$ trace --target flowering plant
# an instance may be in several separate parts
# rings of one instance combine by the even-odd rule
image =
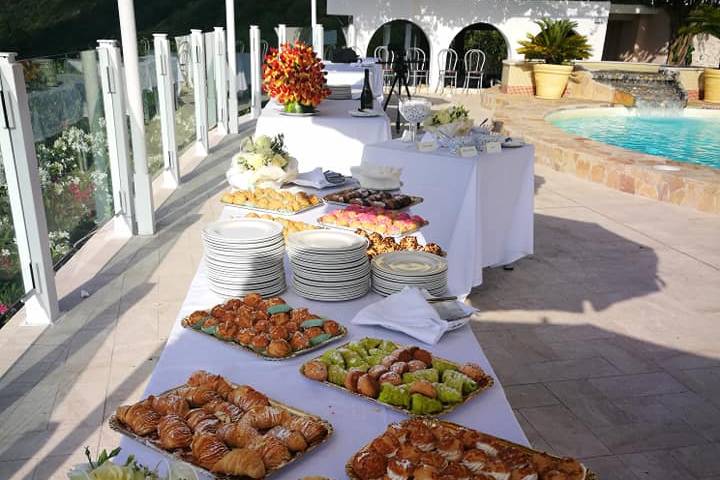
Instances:
[[[449,137],[462,136],[467,135],[473,126],[473,121],[469,117],[469,112],[463,105],[454,105],[445,109],[439,111],[433,114],[425,128],[430,131],[437,132]]]
[[[232,158],[231,166],[226,175],[229,183],[235,188],[244,190],[256,187],[269,188],[277,187],[292,180],[297,176],[298,170],[297,161],[287,153],[284,143],[284,136],[280,134],[272,138],[262,134],[256,138],[248,137],[241,143],[241,151]]]
[[[311,46],[298,41],[293,44],[284,44],[280,53],[276,48],[271,48],[265,59],[263,70],[263,89],[279,103],[284,105],[285,112],[300,113],[311,111],[325,98],[330,95],[330,91],[327,87],[322,63],[313,50]]]
[[[105,450],[101,452],[96,460],[93,460],[90,454],[89,448],[85,447],[85,454],[88,460],[87,464],[79,465],[73,468],[68,474],[69,480],[156,480],[160,479],[159,475],[155,472],[137,463],[133,455],[130,455],[124,465],[116,464],[109,460],[119,454],[120,448],[115,449],[109,453]]]

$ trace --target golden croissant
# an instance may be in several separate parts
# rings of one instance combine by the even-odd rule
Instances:
[[[321,423],[315,420],[306,417],[292,416],[289,420],[283,423],[284,426],[302,434],[308,444],[313,444],[325,437],[328,433],[326,427]]]
[[[233,388],[222,376],[210,373],[203,370],[194,371],[188,379],[187,385],[194,387],[198,387],[203,386],[209,388],[218,392],[222,398],[226,398],[229,393]]]
[[[239,407],[244,411],[247,411],[254,407],[269,405],[269,400],[265,395],[247,386],[243,386],[235,389],[229,392],[227,400]]]
[[[205,411],[213,414],[224,423],[237,422],[243,414],[239,407],[233,404],[223,400],[214,400],[207,403],[202,407]]]
[[[196,387],[190,387],[184,388],[178,391],[189,403],[193,407],[198,407],[214,400],[220,399],[220,395],[216,391],[204,386],[200,386]]]
[[[166,449],[171,450],[189,447],[192,441],[193,436],[193,432],[189,425],[179,416],[175,414],[169,414],[162,418],[158,424],[157,430],[161,446]]]
[[[172,394],[168,394],[157,397],[153,396],[148,397],[151,408],[161,415],[175,414],[184,417],[190,409],[188,402],[185,399],[178,395]]]
[[[277,468],[290,460],[292,456],[289,451],[281,441],[273,437],[263,436],[256,439],[247,447],[257,452],[261,457],[267,469],[273,469]]]
[[[119,421],[127,426],[136,434],[141,436],[145,436],[155,431],[161,418],[160,415],[143,402],[129,406],[121,406],[117,408],[116,415]]]
[[[191,445],[192,454],[197,464],[209,470],[224,456],[230,451],[225,444],[216,437],[218,436],[211,434],[201,434],[194,436]]]
[[[269,406],[263,406],[259,407],[256,407],[247,412],[243,418],[243,421],[247,422],[253,427],[260,430],[266,430],[281,424],[289,419],[289,414],[284,410]]]
[[[283,426],[279,425],[269,430],[266,434],[280,440],[290,451],[297,452],[305,451],[308,446],[304,437],[298,432]]]
[[[188,425],[192,428],[194,432],[205,433],[214,433],[217,429],[221,421],[214,415],[200,408],[189,411],[185,418]]]
[[[221,458],[212,468],[212,472],[236,476],[241,476],[259,479],[265,476],[266,471],[263,461],[258,453],[252,450],[245,448],[240,449],[234,449]]]
[[[247,446],[255,439],[260,436],[259,432],[249,425],[241,422],[237,423],[231,423],[220,426],[217,431],[218,438],[231,447],[242,448]]]

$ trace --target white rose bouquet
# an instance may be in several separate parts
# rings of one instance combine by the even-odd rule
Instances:
[[[473,121],[469,117],[469,112],[463,105],[455,105],[436,112],[425,125],[426,129],[432,132],[439,133],[449,137],[464,136],[469,133],[473,126]]]
[[[251,190],[256,187],[263,188],[278,188],[294,179],[298,173],[298,165],[296,159],[290,156],[285,148],[283,135],[279,134],[273,138],[263,135],[256,138],[248,137],[241,143],[241,151],[232,158],[230,168],[226,174],[227,180],[232,187],[241,190]]]
[[[85,454],[88,459],[88,463],[75,466],[67,475],[69,480],[160,480],[161,477],[155,472],[137,463],[132,455],[130,455],[124,465],[116,464],[110,460],[121,452],[119,447],[109,453],[103,450],[95,461],[91,458],[89,449],[86,446]]]

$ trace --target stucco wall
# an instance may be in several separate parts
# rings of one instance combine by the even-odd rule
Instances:
[[[694,49],[692,57],[692,64],[698,66],[706,66],[716,68],[720,65],[720,39],[710,35],[699,35],[694,38],[693,45]]]
[[[399,19],[412,21],[423,30],[430,43],[430,75],[431,87],[437,82],[437,51],[448,47],[453,39],[463,28],[476,23],[487,23],[496,27],[503,35],[509,47],[508,59],[522,59],[517,50],[519,41],[525,38],[527,33],[536,33],[539,29],[533,20],[545,17],[572,19],[578,23],[578,32],[587,36],[593,50],[593,60],[601,60],[610,2],[600,1],[573,1],[567,2],[549,1],[459,0],[327,0],[327,14],[352,15],[356,34],[355,45],[365,52],[373,33],[385,23]]]

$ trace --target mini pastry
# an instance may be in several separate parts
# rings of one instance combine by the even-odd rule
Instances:
[[[269,336],[261,333],[252,338],[251,344],[252,348],[258,351],[262,351],[266,349],[270,342]]]
[[[291,315],[291,321],[293,321],[301,323],[313,317],[307,308],[297,308],[292,310]]]
[[[400,447],[400,443],[397,438],[391,434],[386,433],[379,437],[378,437],[371,442],[370,447],[378,453],[387,457],[391,457],[395,455],[398,451]]]
[[[157,397],[151,396],[147,398],[149,399],[151,408],[157,412],[162,416],[173,414],[179,415],[180,417],[184,417],[190,409],[188,402],[183,397],[173,394],[167,394]]]
[[[407,440],[420,450],[424,452],[429,452],[435,448],[435,438],[430,429],[422,423],[411,430]]]
[[[218,436],[211,434],[194,435],[191,445],[192,454],[197,464],[206,469],[211,470],[218,461],[230,451],[225,444],[216,437]]]
[[[381,364],[387,368],[390,369],[393,364],[398,361],[399,361],[397,356],[392,354],[386,356],[382,358]]]
[[[362,452],[353,459],[352,466],[353,472],[362,480],[370,480],[379,478],[386,474],[387,464],[385,457],[371,450],[367,450]]]
[[[308,444],[311,445],[316,443],[324,438],[328,432],[325,426],[320,422],[308,417],[292,416],[283,424],[284,426],[302,434]]]
[[[210,402],[209,402],[202,407],[205,411],[213,414],[223,423],[237,422],[243,414],[239,407],[229,402],[222,400],[215,400]]]
[[[495,480],[508,480],[510,476],[511,469],[500,460],[498,459],[491,459],[483,466],[482,472],[495,478]]]
[[[369,369],[367,373],[371,376],[376,379],[379,379],[381,375],[382,375],[388,371],[388,369],[382,365],[375,365]]]
[[[326,333],[332,336],[336,336],[340,334],[340,328],[338,323],[333,320],[326,320],[325,322],[324,320],[322,327],[325,332]]]
[[[253,325],[253,329],[258,333],[266,332],[269,331],[270,325],[269,321],[263,320],[258,320],[260,321],[256,321]]]
[[[451,462],[460,461],[463,457],[463,449],[461,440],[455,437],[450,437],[448,436],[438,441],[436,445],[436,452]]]
[[[262,302],[262,297],[260,294],[256,293],[250,293],[243,298],[242,301],[245,305],[252,306],[250,307],[255,306]]]
[[[330,365],[328,368],[328,381],[336,385],[343,386],[345,385],[345,381],[347,374],[346,370],[337,365]]]
[[[510,480],[538,480],[538,473],[532,466],[528,465],[524,465],[513,469],[510,476]],[[580,480],[582,477],[582,473],[575,479]],[[487,480],[494,480],[494,477],[490,476]]]
[[[235,476],[248,477],[254,479],[260,479],[264,477],[266,473],[264,462],[258,453],[252,450],[245,448],[240,449],[235,449],[226,454],[212,466],[212,472],[217,473]]]
[[[319,327],[312,327],[304,330],[304,333],[308,339],[311,339],[316,336],[324,334],[324,331]],[[301,327],[302,329],[302,324]]]
[[[344,382],[344,387],[352,392],[357,392],[359,378],[365,374],[361,369],[352,368],[347,371]]]
[[[479,384],[469,377],[458,371],[450,370],[445,370],[442,374],[442,382],[447,385],[461,391],[466,395],[471,393],[479,388]]]
[[[408,348],[399,348],[392,352],[392,355],[396,356],[398,361],[401,362],[407,362],[413,359],[413,355],[412,354]]]
[[[497,456],[499,452],[499,449],[501,446],[495,439],[483,434],[479,434],[476,439],[475,444],[475,448],[485,451],[488,455],[493,456]]]
[[[234,299],[230,299],[225,303],[224,307],[229,310],[236,310],[243,306],[243,304],[242,300],[237,298],[232,298]]]
[[[273,325],[278,326],[282,326],[290,321],[290,315],[286,312],[280,312],[282,313],[277,313],[270,315],[269,322]]]
[[[228,401],[238,406],[244,411],[250,410],[251,408],[260,406],[269,405],[269,400],[265,395],[255,390],[248,386],[240,387],[232,391],[228,396]]]
[[[408,443],[404,443],[396,454],[397,458],[407,460],[414,463],[418,462],[422,455],[421,451],[413,445]]]
[[[210,315],[215,318],[220,318],[226,313],[226,309],[222,305],[218,305],[214,307],[210,310]]]
[[[197,387],[189,387],[178,390],[177,393],[187,400],[191,407],[197,407],[214,400],[220,399],[219,395],[216,391],[204,386]]]
[[[267,307],[268,309],[268,313],[275,313],[280,307],[280,311],[289,311],[291,308],[287,305],[285,300],[281,297],[273,297],[266,300]],[[279,306],[287,306],[287,308],[281,307]],[[271,311],[275,307],[276,311]]]
[[[195,408],[197,409],[190,410],[185,417],[185,420],[195,433],[215,433],[221,422],[215,415],[206,411],[201,408]]]
[[[293,335],[290,342],[291,346],[295,352],[297,351],[309,348],[310,342],[307,336],[303,333],[297,330]]]
[[[408,429],[402,426],[395,424],[393,424],[388,427],[387,432],[391,434],[396,437],[400,443],[405,443],[407,436],[409,433]]]
[[[282,326],[272,326],[269,331],[270,338],[273,340],[286,340],[289,336],[288,330]]]
[[[116,415],[119,421],[130,428],[136,435],[144,436],[156,431],[160,419],[160,415],[148,406],[141,403],[128,406],[121,406],[117,408]]]
[[[440,401],[420,394],[411,394],[410,412],[417,415],[427,415],[441,412],[444,407]]]
[[[461,391],[455,389],[451,387],[441,383],[434,384],[437,393],[437,397],[441,402],[446,403],[458,403],[462,402],[463,398]]]
[[[408,387],[404,385],[395,386],[389,383],[382,383],[380,392],[378,399],[380,402],[407,409],[410,405],[410,396]]]
[[[262,436],[255,439],[247,448],[256,451],[261,457],[266,469],[273,469],[277,468],[290,460],[292,456],[290,452],[282,442],[276,438],[271,436]]]
[[[244,328],[237,331],[234,339],[241,345],[246,346],[251,345],[252,340],[255,335],[254,330],[248,328]]]
[[[314,360],[305,364],[303,368],[303,374],[309,378],[319,381],[326,381],[328,376],[328,372],[326,364],[318,360]]]
[[[466,363],[459,367],[460,372],[466,375],[476,382],[480,382],[486,378],[486,374],[479,365],[472,363]]]
[[[408,371],[408,365],[405,361],[400,361],[393,363],[390,368],[390,371],[397,373],[398,375],[402,375],[404,373]]]
[[[413,476],[414,480],[440,480],[440,476],[438,470],[434,467],[427,465],[422,465],[415,469]]]
[[[251,426],[259,430],[266,430],[281,424],[289,419],[290,415],[287,411],[269,406],[263,406],[261,407],[257,407],[247,412],[243,419],[246,422]]]
[[[378,380],[380,384],[387,383],[397,386],[402,384],[402,380],[401,376],[394,372],[386,372],[379,377]]]
[[[189,447],[192,441],[193,435],[193,431],[185,421],[179,416],[175,414],[168,414],[161,419],[158,424],[157,429],[160,445],[165,449],[172,450]]]
[[[414,360],[418,360],[423,362],[427,365],[431,365],[432,363],[432,354],[426,350],[418,348],[418,349],[413,352],[413,358]]]
[[[390,459],[387,464],[387,475],[390,480],[404,480],[409,479],[412,475],[414,471],[414,467],[412,463],[408,460],[396,459]]]
[[[300,433],[290,429],[281,425],[279,425],[270,429],[266,434],[274,437],[281,441],[291,452],[300,452],[305,451],[308,447],[304,437]]]
[[[425,369],[427,368],[427,364],[419,360],[412,360],[408,362],[407,363],[407,370],[408,372],[412,372]]]
[[[441,473],[443,477],[447,478],[451,478],[455,480],[469,480],[473,477],[472,472],[460,463],[456,462],[450,462]]]
[[[240,448],[246,447],[248,445],[256,438],[260,435],[258,431],[249,425],[243,422],[237,422],[222,425],[218,428],[216,433],[219,439],[231,447]]]
[[[419,463],[431,466],[438,470],[444,469],[448,465],[448,460],[444,456],[437,452],[427,452],[420,455]]]
[[[437,394],[436,390],[432,383],[425,380],[417,380],[410,384],[409,391],[410,394],[416,393],[432,398],[436,398]]]
[[[486,452],[478,449],[465,450],[461,463],[474,473],[480,473],[485,465],[490,459]]]
[[[187,320],[189,324],[195,328],[200,328],[205,320],[209,315],[207,311],[197,311],[189,315]]]
[[[282,338],[278,340],[272,340],[269,344],[267,348],[267,352],[271,357],[279,358],[286,357],[292,353],[292,348],[288,342]]]
[[[364,374],[358,379],[357,386],[357,391],[361,394],[373,398],[377,398],[379,394],[380,388],[378,381],[368,374]]]

